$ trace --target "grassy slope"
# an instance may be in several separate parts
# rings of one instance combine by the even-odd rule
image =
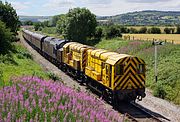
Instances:
[[[154,95],[168,100],[172,101],[177,104],[180,104],[180,95],[179,91],[180,87],[180,60],[179,53],[180,55],[180,45],[177,45],[167,44],[163,46],[159,46],[158,49],[158,83],[154,84],[154,48],[151,44],[150,42],[127,41],[124,41],[119,39],[107,40],[103,39],[102,41],[97,44],[96,43],[96,47],[101,48],[108,49],[112,51],[116,51],[121,53],[125,53],[139,56],[140,57],[146,61],[147,65],[147,80],[146,85],[151,89],[153,89]]]
[[[1,80],[2,79],[4,81],[9,81],[11,77],[17,76],[28,75],[35,75],[44,78],[48,78],[48,77],[47,73],[43,72],[43,69],[38,64],[33,61],[31,55],[27,52],[28,51],[19,44],[15,44],[15,52],[7,55],[5,56],[0,55],[1,60],[0,61],[0,70],[2,74]]]

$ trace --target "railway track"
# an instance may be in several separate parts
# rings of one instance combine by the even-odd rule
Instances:
[[[159,114],[151,111],[152,110],[149,110],[138,104],[133,102],[132,102],[128,104],[126,103],[121,103],[121,104],[118,109],[119,112],[124,114],[124,116],[134,122],[166,122],[170,121],[170,120]]]
[[[131,104],[124,103],[122,104],[120,104],[119,108],[115,108],[119,113],[124,114],[124,117],[127,118],[128,118],[134,122],[145,121],[149,122],[147,121],[153,122],[151,121],[159,122],[163,122],[163,121],[154,115],[146,111],[145,108],[141,109],[143,108],[139,105],[135,103],[129,103]],[[60,70],[56,67],[56,69],[53,69],[52,66],[47,66],[48,61],[47,60],[45,66],[44,63],[45,60],[44,60],[41,62],[39,62],[39,61],[43,60],[38,58],[38,62],[41,63],[41,65],[43,65],[46,69],[47,70],[51,69],[53,73],[57,74],[61,76],[62,76],[62,80],[66,80],[68,81],[70,80],[71,82],[67,82],[67,85],[71,87],[77,86],[78,82],[77,84],[77,81],[76,83],[73,77],[69,77],[64,74],[66,73],[59,73],[59,72]],[[22,41],[25,46],[29,48],[27,49],[32,53],[37,53],[36,51],[34,52],[34,49],[32,52],[32,47],[29,46],[25,40]],[[112,107],[107,101],[103,100],[100,101],[107,107],[107,108],[112,109]],[[86,88],[82,85],[78,85],[81,89],[81,90],[90,92],[94,92]],[[98,99],[100,99],[98,95],[96,94],[91,94],[94,96]],[[38,55],[41,57],[39,53]],[[156,113],[155,113],[156,115],[158,114]],[[160,114],[159,116],[161,116],[163,118]],[[36,54],[32,54],[34,55]],[[59,70],[58,72],[57,70],[58,70]],[[74,82],[72,82],[73,80]]]

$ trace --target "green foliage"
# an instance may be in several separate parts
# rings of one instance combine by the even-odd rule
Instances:
[[[83,43],[84,43],[85,40],[87,40],[87,38],[91,38],[94,35],[97,24],[95,15],[91,13],[88,9],[84,8],[73,8],[75,9],[70,9],[68,13],[59,19],[63,21],[58,21],[57,29],[60,34],[63,34],[64,37],[69,40],[77,41]]]
[[[48,72],[47,74],[49,78],[55,81],[57,81],[61,80],[57,75],[51,72]]]
[[[10,51],[8,50],[11,48],[11,44],[13,37],[11,31],[10,33],[10,29],[7,29],[5,25],[5,22],[4,24],[1,20],[0,23],[0,54],[5,54]]]
[[[140,27],[139,33],[146,33],[147,32],[147,28],[146,27],[142,27],[141,29]]]
[[[101,39],[103,35],[103,29],[100,27],[96,27],[96,30],[94,34],[94,37],[98,39]]]
[[[47,34],[56,34],[57,32],[56,27],[45,27],[43,28],[42,29],[42,33]]]
[[[41,22],[36,22],[35,24],[34,22],[34,27],[35,31],[38,31],[41,27],[41,29],[42,30],[41,26],[42,27],[43,26]]]
[[[171,29],[166,27],[164,30],[164,31],[166,34],[170,34],[171,33]]]
[[[50,27],[51,25],[50,26],[50,21],[45,21],[43,22],[42,23],[43,27]]]
[[[129,33],[133,34],[138,33],[138,30],[134,28],[130,28],[129,31]]]
[[[33,22],[29,20],[27,21],[22,22],[22,25],[33,25]]]
[[[51,26],[56,27],[58,21],[61,15],[57,15],[53,16],[51,21],[50,24]]]
[[[120,29],[116,26],[112,25],[112,26],[107,27],[105,31],[105,36],[108,40],[108,37],[110,39],[111,38],[118,37],[122,37]]]
[[[164,99],[167,94],[167,91],[164,87],[161,82],[158,82],[155,87],[155,88],[153,92],[154,96]]]
[[[179,34],[180,34],[180,26],[178,24],[176,33]]]
[[[58,18],[60,19],[58,20],[56,25],[57,33],[63,35],[64,36],[66,32],[65,33],[65,29],[67,24],[67,19],[65,14],[61,14]]]
[[[16,33],[18,29],[20,23],[18,19],[19,19],[17,15],[16,10],[7,2],[5,2],[5,5],[1,0],[0,3],[0,20],[4,22],[5,24],[6,22],[6,26],[11,29],[12,32]]]
[[[148,33],[153,34],[161,34],[161,32],[160,28],[156,27],[151,27],[153,28],[148,29]]]

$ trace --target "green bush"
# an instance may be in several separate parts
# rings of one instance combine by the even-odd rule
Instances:
[[[55,81],[57,81],[61,80],[57,75],[51,72],[48,72],[47,74],[49,78]]]
[[[151,27],[153,28],[148,29],[148,33],[153,34],[161,34],[161,32],[160,28],[156,27]]]
[[[154,96],[164,99],[167,94],[167,92],[162,83],[161,82],[163,81],[158,81],[158,82],[155,86],[153,93]]]
[[[7,29],[5,23],[4,24],[1,20],[0,23],[0,54],[4,54],[8,53],[11,48],[11,44],[13,37],[11,32],[10,29]]]
[[[3,71],[0,70],[0,87],[4,86],[5,84],[3,78]]]

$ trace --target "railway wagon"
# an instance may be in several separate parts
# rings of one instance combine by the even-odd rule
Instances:
[[[31,36],[31,42],[34,47],[34,49],[35,47],[37,51],[38,49],[39,53],[42,49],[42,44],[44,40],[47,36],[41,34],[35,33],[34,32]]]
[[[33,32],[26,30],[23,29],[22,31],[23,33],[23,37],[29,42],[31,42],[31,36],[33,33]]]

